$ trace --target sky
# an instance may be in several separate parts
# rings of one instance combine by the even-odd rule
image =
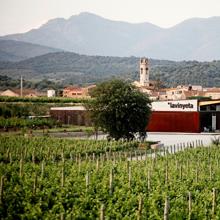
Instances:
[[[83,12],[90,12],[112,20],[118,20],[133,23],[149,22],[159,26],[167,28],[175,25],[186,19],[197,17],[205,18],[215,16],[220,16],[220,0],[0,0],[0,36],[15,33],[21,33],[29,31],[30,29],[37,28],[44,24],[49,20],[54,18],[61,17],[67,19],[73,15]]]

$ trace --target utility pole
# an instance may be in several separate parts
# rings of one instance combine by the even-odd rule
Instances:
[[[20,96],[23,97],[23,79],[21,75],[20,86]]]

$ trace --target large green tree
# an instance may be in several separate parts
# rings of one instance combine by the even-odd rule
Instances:
[[[146,136],[146,126],[147,126],[151,110],[151,103],[147,95],[143,94],[136,88],[132,85],[126,82],[119,80],[112,80],[100,84],[93,90],[91,102],[88,103],[87,107],[90,113],[90,116],[96,128],[101,128],[104,132],[108,133],[109,137],[113,138],[117,140],[122,139],[130,140],[134,138],[137,133],[141,139]]]

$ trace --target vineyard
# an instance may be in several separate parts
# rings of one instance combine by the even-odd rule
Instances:
[[[160,151],[152,151],[145,145],[141,145],[136,142],[126,142],[82,140],[68,140],[45,137],[33,137],[11,136],[1,135],[0,140],[0,174],[1,178],[0,189],[0,215],[1,219],[107,219],[220,219],[220,149],[216,146],[203,147],[201,141],[191,144],[174,146],[170,149],[164,149]]]

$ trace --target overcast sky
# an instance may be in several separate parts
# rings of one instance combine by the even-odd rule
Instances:
[[[33,28],[36,28],[45,23],[50,19],[59,17],[68,18],[73,15],[78,14],[81,12],[91,12],[109,19],[125,21],[133,23],[146,22],[150,22],[162,27],[170,27],[186,19],[194,17],[203,17],[203,18],[215,16],[220,16],[220,0],[0,0],[0,35],[25,32]]]

